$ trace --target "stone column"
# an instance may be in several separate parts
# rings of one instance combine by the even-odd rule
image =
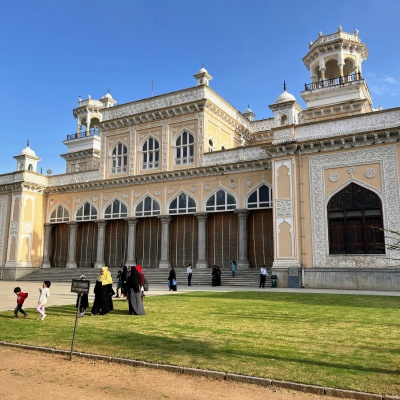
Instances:
[[[44,227],[44,246],[43,257],[42,268],[50,268],[51,266],[49,259],[50,255],[50,241],[51,233],[53,225],[45,222]]]
[[[76,235],[79,224],[74,222],[66,223],[69,227],[69,244],[68,261],[66,267],[67,268],[77,268],[77,264],[75,259],[76,253]]]
[[[127,257],[126,264],[136,264],[136,228],[138,220],[135,218],[126,218],[128,219],[124,219],[128,222],[128,240]]]
[[[108,221],[100,220],[96,221],[98,226],[98,234],[97,253],[97,257],[96,262],[94,267],[96,268],[100,268],[104,266],[104,255],[105,235],[105,229]]]
[[[162,225],[161,248],[161,259],[159,264],[159,268],[168,268],[171,266],[169,256],[169,250],[170,232],[169,230],[170,226],[170,222],[172,218],[169,216],[160,216],[158,217],[161,221]]]
[[[208,262],[206,258],[206,224],[208,216],[208,214],[206,213],[198,213],[194,215],[198,218],[198,259],[196,263],[196,268],[207,268],[208,266]]]
[[[249,268],[250,264],[248,259],[248,255],[247,240],[248,240],[247,233],[247,218],[249,213],[248,210],[243,209],[241,210],[235,210],[238,216],[238,224],[239,236],[238,240],[239,254],[239,259],[237,263],[237,268]]]

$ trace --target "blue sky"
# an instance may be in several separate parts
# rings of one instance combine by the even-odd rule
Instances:
[[[268,107],[283,90],[283,80],[287,81],[287,89],[304,106],[299,94],[310,80],[308,71],[301,60],[308,52],[308,43],[317,39],[319,30],[325,35],[336,32],[339,24],[346,33],[358,29],[361,40],[368,46],[369,58],[363,64],[363,73],[372,95],[375,107],[392,108],[400,106],[400,41],[399,29],[400,0],[337,1],[330,3],[307,0],[270,1],[266,0],[112,0],[2,0],[0,4],[0,69],[2,96],[0,102],[0,174],[14,171],[17,167],[13,156],[19,154],[29,140],[30,146],[42,160],[38,165],[44,172],[50,167],[54,174],[65,173],[65,161],[59,156],[68,150],[62,142],[68,134],[76,133],[76,123],[71,110],[76,107],[78,97],[98,99],[109,91],[120,104],[151,96],[152,80],[154,80],[154,95],[196,86],[193,76],[203,65],[213,77],[210,86],[241,112],[249,105],[259,119],[272,117]]]

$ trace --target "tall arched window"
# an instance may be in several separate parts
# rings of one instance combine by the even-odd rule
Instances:
[[[142,169],[148,169],[157,168],[159,164],[159,142],[153,138],[151,137],[143,144],[142,151]]]
[[[180,193],[175,199],[173,199],[170,205],[169,209],[169,213],[172,214],[185,214],[192,213],[196,212],[196,204],[195,200],[191,197],[184,193]]]
[[[272,191],[270,187],[266,185],[262,185],[250,194],[249,198],[248,196],[247,208],[252,209],[257,208],[255,209],[264,208],[271,208],[272,206]]]
[[[68,222],[69,220],[69,212],[65,207],[60,204],[57,208],[52,211],[50,218],[50,223]]]
[[[136,207],[135,216],[139,217],[148,216],[159,215],[160,213],[160,206],[158,202],[151,197],[150,196],[146,196]]]
[[[116,199],[109,205],[108,205],[105,211],[104,218],[108,219],[112,219],[121,218],[127,217],[127,206],[117,199]]]
[[[193,135],[186,131],[185,131],[180,134],[176,140],[175,159],[175,165],[181,165],[190,164],[194,162],[194,139]]]
[[[236,202],[234,197],[230,194],[224,190],[221,189],[216,192],[210,196],[206,203],[206,211],[223,211],[232,210],[236,209]]]
[[[112,159],[111,172],[112,174],[116,174],[126,172],[127,166],[127,147],[121,143],[118,143],[112,151]]]
[[[76,215],[76,219],[77,221],[88,220],[93,220],[97,219],[97,209],[91,203],[87,202],[85,202],[78,210]]]
[[[351,183],[332,198],[329,202],[327,207],[329,227],[329,244],[330,254],[385,254],[383,229],[382,210],[381,200],[378,195],[356,184]]]

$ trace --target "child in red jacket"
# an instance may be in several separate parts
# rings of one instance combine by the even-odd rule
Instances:
[[[18,318],[18,312],[21,312],[24,316],[24,318],[28,316],[28,315],[22,308],[23,305],[25,300],[28,296],[28,293],[26,293],[22,292],[20,287],[16,287],[14,290],[14,292],[17,296],[17,306],[14,311],[14,318]]]

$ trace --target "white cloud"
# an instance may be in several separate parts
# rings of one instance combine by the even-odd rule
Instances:
[[[397,85],[398,83],[394,78],[390,76],[387,76],[382,79],[382,80],[387,83],[391,85]]]

